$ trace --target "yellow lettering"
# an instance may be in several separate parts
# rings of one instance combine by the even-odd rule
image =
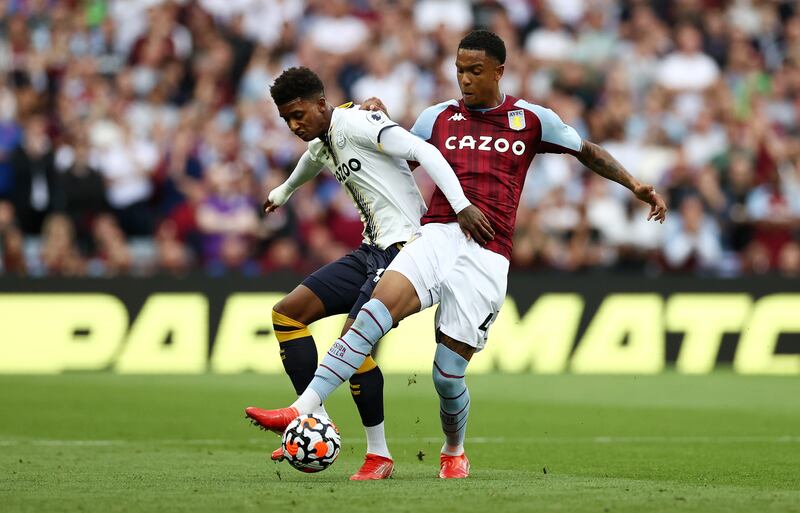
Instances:
[[[662,314],[663,306],[663,299],[658,294],[614,294],[608,296],[603,302],[589,325],[576,350],[570,368],[577,373],[637,373],[646,374],[657,373],[663,370],[665,362],[665,339]]]
[[[0,373],[57,373],[63,370],[96,370],[108,368],[123,339],[128,322],[127,310],[117,297],[103,294],[2,294],[0,298]]]
[[[743,331],[734,357],[733,366],[736,372],[744,374],[780,374],[795,375],[800,374],[800,355],[776,355],[775,351],[780,333],[800,333],[800,294],[773,294],[762,298],[755,303],[750,321]]]
[[[748,294],[672,294],[667,303],[665,317],[667,330],[685,332],[675,367],[679,372],[689,374],[702,374],[711,372],[714,368],[723,334],[727,332],[739,332],[749,312],[752,302]]]
[[[121,373],[200,373],[205,371],[207,363],[208,331],[208,308],[207,299],[201,294],[173,293],[163,293],[150,296],[132,327],[124,347],[116,363],[116,370]],[[165,343],[167,337],[171,337],[171,343]]]
[[[469,367],[470,373],[484,373],[496,370],[509,373],[518,373],[532,370],[538,373],[560,373],[565,370],[577,331],[584,305],[581,297],[576,294],[566,294],[554,293],[541,296],[521,319],[514,299],[508,297],[504,303],[496,321],[491,327],[486,348],[480,353],[474,356]]]
[[[262,373],[273,373],[284,372],[279,353],[279,345],[273,331],[271,316],[272,307],[285,296],[281,293],[239,293],[232,295],[227,299],[219,326],[210,364],[213,371],[219,373],[235,373],[245,371],[254,371]]]

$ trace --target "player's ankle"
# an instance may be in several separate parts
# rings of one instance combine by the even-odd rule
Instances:
[[[365,426],[365,432],[367,440],[367,454],[373,454],[387,458],[392,460],[385,437],[384,428],[384,423],[382,422],[375,426]]]
[[[461,456],[464,452],[464,448],[463,444],[452,445],[445,443],[441,449],[441,453],[450,456]]]

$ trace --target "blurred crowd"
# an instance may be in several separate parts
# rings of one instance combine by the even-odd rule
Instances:
[[[199,270],[214,275],[308,272],[343,255],[360,242],[361,221],[349,198],[327,172],[296,193],[288,205],[265,217],[260,207],[267,192],[286,178],[305,147],[286,127],[267,95],[270,83],[286,66],[307,65],[322,77],[331,104],[380,96],[394,119],[409,128],[424,107],[458,96],[453,55],[463,33],[478,26],[503,36],[509,51],[501,90],[553,109],[585,138],[603,145],[636,176],[653,184],[667,199],[670,210],[666,224],[647,223],[647,208],[619,186],[594,175],[573,158],[560,155],[538,155],[529,171],[517,220],[512,268],[565,271],[626,270],[651,273],[687,272],[727,276],[772,273],[800,277],[800,11],[793,0],[500,0],[494,1],[410,0],[0,0],[0,274],[45,276],[184,274]],[[427,198],[433,187],[423,171],[415,176]]]

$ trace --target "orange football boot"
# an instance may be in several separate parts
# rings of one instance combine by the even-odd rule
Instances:
[[[394,464],[392,459],[381,456],[375,454],[367,453],[363,464],[359,470],[349,478],[354,481],[369,480],[377,480],[390,478],[393,473]]]
[[[272,431],[278,434],[282,434],[290,422],[300,415],[297,409],[293,407],[282,408],[275,410],[267,410],[255,407],[249,407],[245,409],[246,415],[254,425],[261,427],[263,429]]]
[[[470,469],[470,464],[465,452],[458,456],[447,455],[442,453],[440,456],[440,469],[439,478],[445,479],[462,478],[468,477]]]

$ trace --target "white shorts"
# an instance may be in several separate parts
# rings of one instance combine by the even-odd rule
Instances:
[[[423,225],[393,260],[387,269],[401,273],[410,281],[416,290],[423,310],[440,302],[436,315],[436,328],[449,337],[474,347],[479,351],[485,346],[490,325],[496,319],[506,294],[509,261],[503,256],[482,247],[473,240],[468,240],[457,223]]]

